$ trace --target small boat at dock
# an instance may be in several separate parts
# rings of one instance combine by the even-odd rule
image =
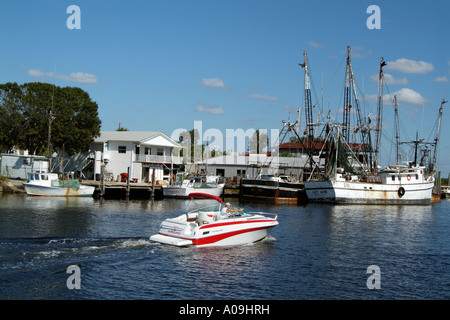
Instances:
[[[77,180],[70,179],[66,181],[58,179],[58,174],[54,173],[30,173],[28,182],[23,184],[26,192],[30,196],[66,197],[71,197],[92,196],[95,189],[93,186],[87,186],[83,185]]]
[[[219,176],[207,176],[195,176],[184,179],[181,184],[177,184],[166,186],[162,186],[163,192],[164,197],[173,198],[183,198],[187,199],[190,193],[202,193],[209,194],[215,196],[221,196],[225,185],[225,183],[221,182]]]

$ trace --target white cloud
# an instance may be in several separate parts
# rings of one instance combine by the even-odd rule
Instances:
[[[391,74],[384,73],[384,80],[386,84],[399,84],[404,85],[408,84],[408,81],[406,77],[405,77],[398,79],[394,78]],[[379,75],[377,74],[375,74],[370,77],[373,81],[378,82]]]
[[[194,109],[198,112],[203,112],[213,114],[223,114],[224,112],[222,107],[214,105],[199,105]]]
[[[391,96],[397,95],[397,100],[399,104],[408,104],[421,105],[427,102],[425,98],[421,96],[421,94],[411,89],[407,88],[403,88],[391,94]]]
[[[318,42],[312,41],[307,42],[309,43],[309,45],[315,48],[321,48],[325,47],[325,45],[317,43]]]
[[[97,83],[98,79],[96,75],[91,74],[87,73],[79,72],[70,73],[69,75],[65,75],[57,74],[53,72],[49,72],[45,73],[43,71],[36,69],[29,69],[28,74],[34,77],[50,77],[65,81],[76,83]]]
[[[403,88],[390,94],[383,95],[383,103],[389,105],[393,105],[393,99],[396,94],[397,100],[398,105],[422,105],[428,102],[421,94],[411,89],[407,88]],[[378,99],[378,95],[365,95],[366,101],[372,103],[377,103]]]
[[[278,99],[277,97],[265,95],[255,94],[251,94],[247,95],[248,98],[259,99],[260,99],[272,101],[277,101]]]
[[[446,83],[450,82],[448,81],[450,80],[446,77],[448,76],[440,76],[442,77],[438,77],[434,79],[435,82]]]
[[[422,74],[430,72],[434,70],[434,66],[430,63],[422,61],[418,61],[402,58],[400,58],[395,61],[387,62],[387,66],[384,68],[387,70],[393,70],[408,74],[415,73]]]
[[[354,46],[356,47],[351,47],[351,57],[359,58],[363,58],[372,54],[372,51],[361,46]]]
[[[78,83],[97,83],[98,79],[97,80],[97,76],[87,73],[80,72],[76,72],[74,73],[70,73],[69,76],[59,76],[62,77],[68,81]]]
[[[225,84],[224,83],[221,79],[217,78],[204,78],[206,79],[202,79],[201,84],[205,85],[204,86],[216,88],[226,88]]]
[[[46,75],[41,71],[37,69],[29,69],[28,72],[29,75],[37,77],[42,77]]]

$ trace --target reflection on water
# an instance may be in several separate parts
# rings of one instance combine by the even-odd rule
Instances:
[[[255,244],[220,248],[178,248],[151,242],[148,237],[157,232],[162,221],[198,207],[193,202],[175,199],[157,200],[98,200],[90,198],[43,198],[18,195],[0,195],[0,277],[2,284],[0,298],[13,299],[301,299],[444,299],[449,297],[450,225],[450,201],[428,206],[391,206],[331,205],[309,204],[305,206],[279,205],[246,202],[241,205],[250,211],[264,211],[278,214],[279,225],[273,229],[269,238]],[[68,290],[65,284],[67,279],[66,268],[73,264],[80,266],[82,277],[82,290]],[[367,268],[370,264],[379,266],[382,274],[381,290],[367,290]],[[210,200],[201,200],[200,206],[211,205]]]

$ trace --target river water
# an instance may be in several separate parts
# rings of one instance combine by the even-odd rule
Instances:
[[[99,200],[91,198],[42,198],[0,193],[0,299],[70,299],[219,300],[251,300],[380,299],[425,299],[442,300],[450,298],[450,201],[424,206],[389,206],[331,205],[309,204],[305,206],[279,205],[250,202],[240,203],[249,211],[264,211],[278,214],[279,225],[273,229],[270,237],[256,244],[228,247],[206,248],[178,248],[151,242],[148,237],[158,232],[160,222],[168,217],[173,217],[196,205],[186,200]],[[68,283],[75,284],[69,266],[78,268],[79,289],[69,289]],[[209,205],[211,200],[200,200],[200,205]]]

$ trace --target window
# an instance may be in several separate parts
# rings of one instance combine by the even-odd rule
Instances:
[[[393,175],[392,177],[392,181],[395,181],[395,176]]]
[[[118,153],[126,153],[126,148],[127,150],[126,146],[118,146]]]
[[[159,156],[163,156],[164,154],[164,150],[162,148],[158,148],[157,151],[157,155]]]
[[[144,152],[145,155],[150,155],[151,153],[151,148],[145,147]]]

